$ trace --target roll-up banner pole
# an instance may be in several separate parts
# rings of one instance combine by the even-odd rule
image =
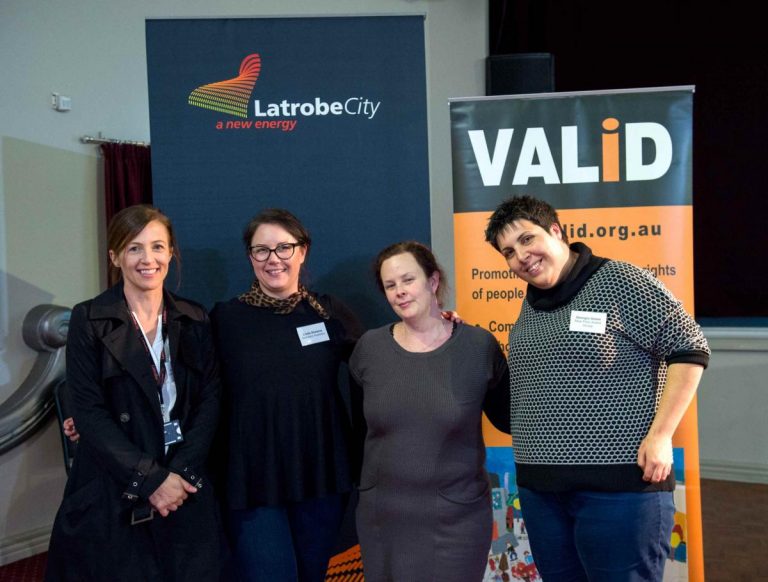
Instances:
[[[499,203],[512,196],[525,194],[546,200],[557,209],[569,240],[587,243],[596,255],[626,261],[651,271],[693,314],[692,121],[693,86],[451,99],[456,291],[457,310],[466,320],[491,330],[506,350],[509,330],[517,320],[527,285],[512,274],[500,254],[483,240],[487,219]],[[677,513],[672,538],[672,553],[666,565],[665,580],[704,580],[696,404],[694,400],[674,436]],[[489,447],[488,464],[494,487],[494,538],[485,579],[493,580],[494,570],[504,566],[515,576],[534,573],[517,496],[509,437],[485,423],[486,443]]]

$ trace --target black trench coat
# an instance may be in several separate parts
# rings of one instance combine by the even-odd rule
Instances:
[[[219,407],[219,381],[209,321],[203,307],[165,292],[170,358],[178,394],[172,417],[180,421],[184,441],[170,446],[167,455],[164,450],[163,421],[150,359],[133,324],[123,296],[121,283],[93,299],[75,306],[71,317],[67,347],[67,382],[75,423],[81,437],[63,500],[55,520],[49,550],[46,580],[206,581],[218,579],[221,544],[220,522],[213,492],[204,467],[217,422]],[[155,512],[153,520],[131,525],[149,513],[148,498],[172,471],[199,487],[178,510],[164,518]]]

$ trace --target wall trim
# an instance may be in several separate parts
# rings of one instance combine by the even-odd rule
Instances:
[[[729,481],[768,484],[768,465],[700,459],[700,474],[701,478]]]
[[[730,327],[704,327],[702,330],[709,343],[710,347],[713,351],[747,351],[768,352],[768,328]]]
[[[53,524],[43,526],[1,539],[0,540],[0,566],[33,556],[48,550],[49,541]]]

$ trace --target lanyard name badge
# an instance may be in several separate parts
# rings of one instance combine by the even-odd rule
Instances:
[[[167,374],[165,345],[167,340],[167,309],[164,307],[162,312],[161,329],[162,346],[159,360],[159,370],[155,363],[149,343],[140,326],[135,314],[129,309],[135,328],[140,337],[142,345],[150,361],[152,373],[156,383],[161,409],[161,411],[164,421],[166,416],[166,407],[164,401],[162,389],[165,383]],[[171,420],[163,424],[164,440],[164,445],[167,446],[184,440],[178,420]]]

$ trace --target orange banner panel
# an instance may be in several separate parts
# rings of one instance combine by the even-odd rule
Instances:
[[[559,216],[570,242],[582,242],[590,247],[595,255],[629,262],[653,272],[680,301],[688,312],[693,314],[693,227],[692,206],[655,206],[651,207],[634,207],[561,210]],[[491,331],[507,352],[508,331],[518,317],[528,285],[511,273],[504,259],[483,237],[490,211],[454,214],[454,225],[456,256],[456,286],[457,310],[467,322],[479,325]],[[673,446],[685,448],[685,489],[689,548],[690,552],[688,566],[691,580],[703,580],[703,560],[700,544],[689,541],[702,540],[696,400],[693,401],[675,434]],[[484,418],[484,433],[487,446],[510,446],[510,436],[498,431]]]

